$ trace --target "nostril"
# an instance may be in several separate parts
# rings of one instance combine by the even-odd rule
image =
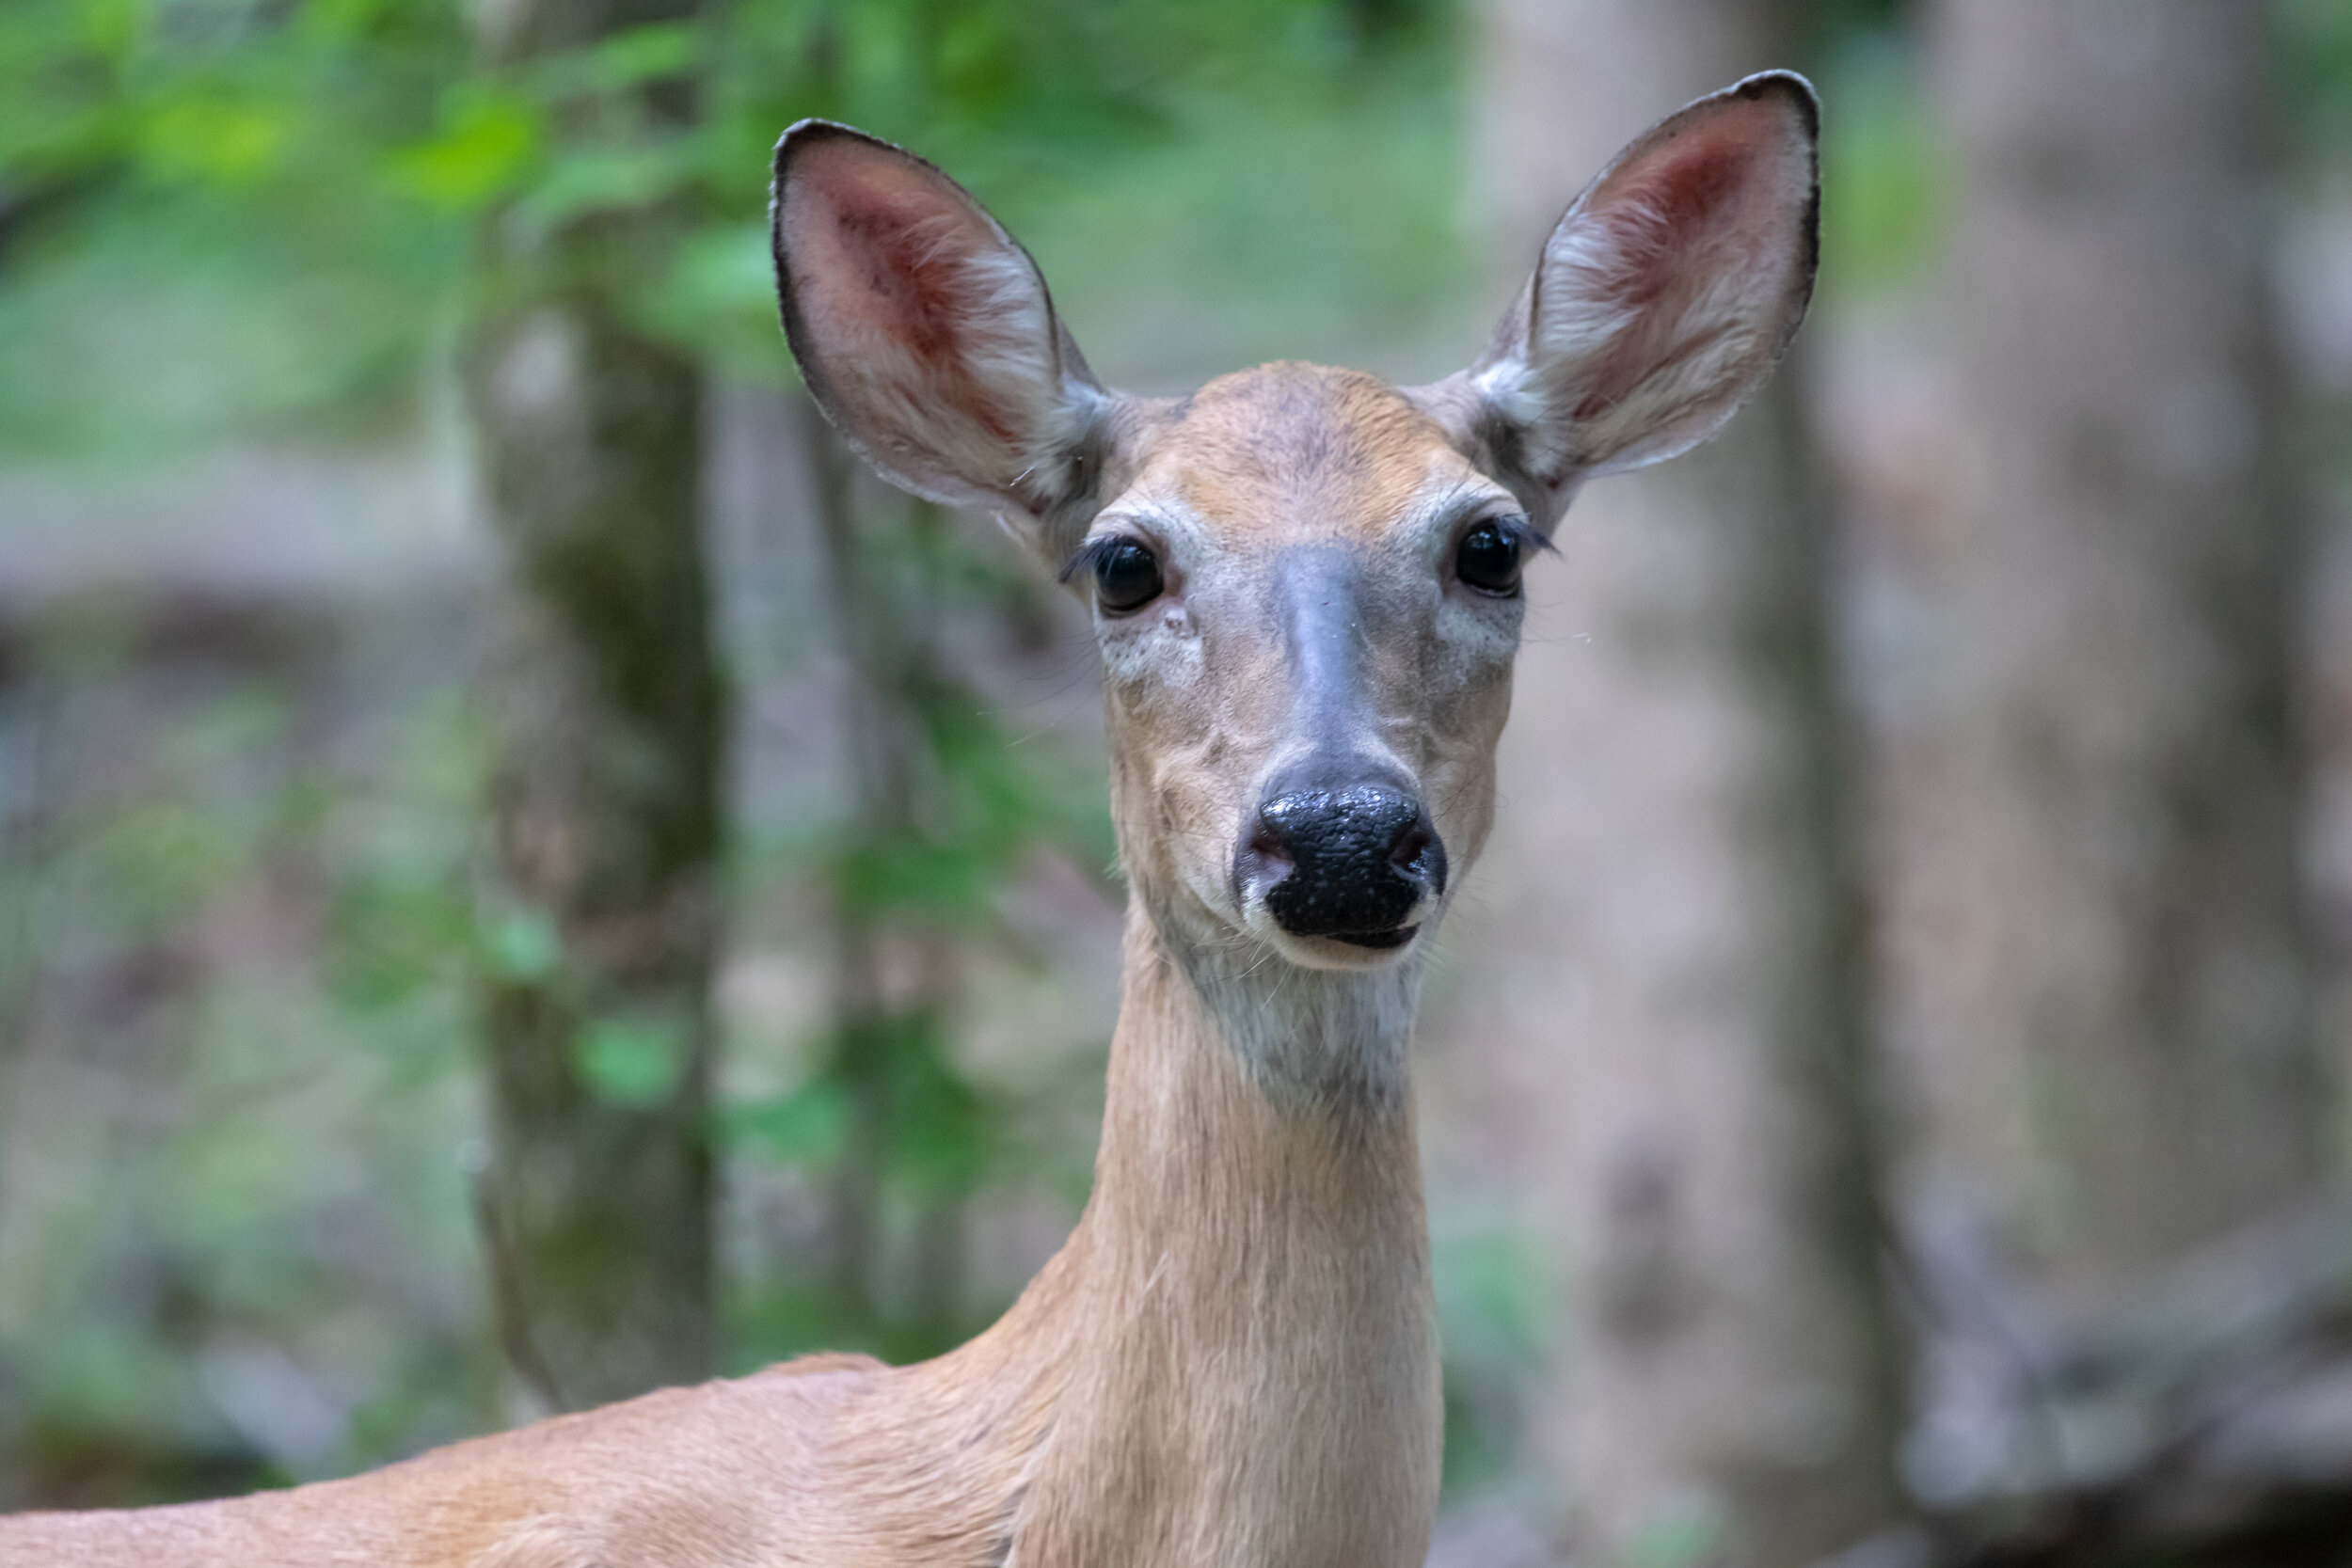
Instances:
[[[1417,812],[1414,818],[1398,836],[1391,849],[1390,862],[1400,873],[1424,885],[1431,895],[1443,895],[1447,886],[1448,863],[1443,846],[1425,817]]]

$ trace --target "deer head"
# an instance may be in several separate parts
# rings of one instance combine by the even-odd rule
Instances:
[[[1495,760],[1523,610],[1521,576],[1585,478],[1670,458],[1715,432],[1772,366],[1805,311],[1816,261],[1816,108],[1801,77],[1762,73],[1687,107],[1631,144],[1566,211],[1483,357],[1445,382],[1405,389],[1354,372],[1281,362],[1231,374],[1180,399],[1141,399],[1104,388],[1080,355],[1029,255],[962,189],[928,163],[842,125],[804,120],[776,150],[772,231],[784,321],[808,387],[840,433],[889,480],[932,500],[991,510],[1091,608],[1105,669],[1115,816],[1127,876],[1152,920],[1177,943],[1323,971],[1391,967],[1424,942],[1489,831]]]

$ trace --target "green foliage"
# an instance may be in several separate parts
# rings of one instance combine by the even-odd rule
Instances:
[[[539,154],[542,128],[530,104],[485,87],[469,85],[450,90],[437,133],[416,144],[391,152],[389,166],[396,186],[436,208],[456,211],[476,210],[514,184]]]
[[[927,670],[901,694],[918,725],[930,779],[924,818],[913,830],[845,839],[828,857],[830,880],[849,905],[863,913],[968,927],[988,919],[988,899],[1033,847],[1041,843],[1065,849],[1082,863],[1108,863],[1113,846],[1099,786],[1033,766],[985,711],[973,689]]]
[[[1442,1477],[1445,1497],[1457,1500],[1506,1481],[1518,1452],[1521,1393],[1548,1346],[1557,1291],[1523,1227],[1495,1216],[1459,1216],[1441,1210],[1433,1218],[1433,1259],[1444,1366],[1445,1433]]]
[[[38,760],[38,789],[10,797],[0,890],[18,951],[0,975],[0,1089],[32,1097],[9,1105],[13,1166],[0,1238],[0,1506],[37,1482],[48,1497],[94,1504],[153,1501],[342,1471],[476,1429],[482,1356],[467,1287],[469,1215],[451,1148],[465,1122],[461,1016],[442,974],[465,839],[459,798],[471,798],[465,733],[445,705],[400,710],[341,758],[313,752],[301,680],[254,669],[225,677],[201,661],[157,683],[130,657],[136,637],[85,624],[43,628],[0,710],[0,777],[20,787]],[[299,1430],[246,1420],[255,1410],[308,1407],[325,1414]]]
[[[825,1168],[840,1157],[847,1130],[849,1101],[838,1072],[823,1072],[788,1091],[765,1097],[738,1097],[727,1101],[720,1111],[722,1147],[735,1154],[782,1165]]]
[[[43,452],[215,438],[242,429],[373,407],[406,388],[465,253],[461,227],[418,219],[415,200],[390,198],[386,152],[429,134],[436,99],[465,69],[455,0],[312,0],[292,8],[217,0],[21,0],[0,10],[0,203],[10,211],[0,261],[0,364],[39,368],[38,373],[0,374],[0,443]]]
[[[40,376],[0,371],[0,449],[104,451],[374,417],[402,406],[467,283],[472,235],[491,213],[512,239],[615,211],[660,205],[679,215],[674,245],[629,261],[621,285],[640,319],[742,374],[787,378],[770,292],[764,230],[768,151],[781,127],[808,114],[846,119],[925,150],[1021,221],[1104,200],[1189,264],[1236,261],[1284,293],[1369,324],[1426,314],[1454,255],[1451,116],[1427,112],[1445,99],[1446,16],[1435,6],[1337,0],[1130,0],[942,5],[935,0],[712,0],[702,22],[636,28],[587,49],[495,71],[473,64],[456,0],[16,0],[0,10],[0,367],[42,366]],[[684,73],[698,83],[704,113],[683,128],[632,108],[632,86]],[[1274,179],[1253,195],[1196,145],[1205,137],[1261,154]]]
[[[2352,165],[2352,7],[2340,0],[2279,0],[2273,9],[2275,64],[2298,150],[2306,160],[2343,171]]]
[[[1909,0],[1802,0],[1806,23],[1818,45],[1836,46],[1856,34],[1883,33],[1900,24]]]
[[[723,1115],[730,1148],[755,1158],[823,1169],[841,1158],[856,1088],[849,1064],[872,1064],[888,1112],[877,1150],[900,1196],[930,1205],[971,1195],[990,1174],[998,1150],[995,1117],[985,1096],[951,1060],[949,1033],[942,1019],[919,1010],[848,1023],[824,1047],[825,1069],[788,1094],[734,1101]]]
[[[1822,289],[1829,298],[1847,297],[1913,283],[1935,254],[1945,170],[1937,159],[1933,129],[1918,79],[1918,60],[1907,39],[1890,28],[1849,32],[1837,38],[1820,74],[1824,102],[1822,158]]]
[[[738,1159],[795,1171],[814,1188],[837,1191],[844,1179],[871,1188],[880,1211],[854,1221],[876,1228],[869,1246],[954,1228],[961,1205],[992,1186],[1018,1183],[1038,1167],[1026,1144],[1022,1090],[975,1073],[963,1060],[963,979],[977,960],[1016,948],[1000,927],[998,899],[1038,854],[1057,854],[1083,867],[1107,865],[1114,846],[1097,769],[1040,744],[1015,744],[975,685],[953,672],[939,641],[946,629],[1001,620],[1008,602],[1027,590],[933,508],[890,501],[855,519],[850,573],[864,591],[848,625],[868,671],[857,697],[869,748],[890,756],[882,777],[863,776],[841,809],[802,825],[765,875],[805,884],[835,920],[841,964],[859,973],[834,1015],[797,1053],[810,1067],[799,1081],[764,1096],[735,1099],[721,1111],[725,1148]],[[739,1281],[733,1317],[739,1347],[755,1362],[830,1345],[910,1359],[943,1350],[1002,1303],[963,1301],[944,1279],[930,1293],[813,1288],[806,1269],[785,1269],[777,1276]],[[910,988],[879,985],[884,951],[908,958],[925,977]]]
[[[642,1110],[664,1103],[677,1086],[686,1060],[686,1045],[680,1027],[667,1020],[605,1017],[589,1020],[574,1043],[574,1065],[590,1092],[608,1103]]]
[[[1659,1504],[1634,1531],[1625,1549],[1626,1568],[1692,1568],[1719,1559],[1728,1528],[1719,1505],[1704,1497],[1679,1497]]]

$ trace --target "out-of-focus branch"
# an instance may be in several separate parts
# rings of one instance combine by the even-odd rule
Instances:
[[[2152,1281],[2127,1310],[2071,1323],[2023,1281],[1945,1248],[1919,1272],[1937,1327],[1925,1338],[1934,1383],[1909,1446],[1912,1481],[1931,1495],[1928,1525],[1905,1536],[1885,1538],[1837,1560],[1935,1568],[2117,1568],[2138,1564],[2336,1564],[2352,1549],[2352,1194],[2337,1192],[2237,1231]]]

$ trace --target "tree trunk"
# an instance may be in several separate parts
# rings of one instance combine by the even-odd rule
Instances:
[[[2290,677],[2296,544],[2280,480],[2279,398],[2261,261],[2266,173],[2265,7],[2249,0],[1942,0],[1929,8],[1931,67],[1956,173],[1945,284],[1952,381],[1950,502],[1913,558],[1929,659],[1916,700],[1896,721],[1887,775],[1895,1030],[1925,1116],[1912,1176],[1926,1199],[1978,1212],[2080,1306],[2114,1305],[2148,1269],[2301,1189],[2320,1169],[2327,1112],[2314,1037],[2312,969],[2298,914]]]
[[[514,1369],[546,1405],[574,1409],[709,1374],[713,1357],[712,1164],[706,1137],[711,1054],[708,993],[719,927],[716,879],[724,709],[698,523],[702,393],[692,359],[631,327],[623,305],[635,268],[660,250],[674,218],[653,208],[603,212],[534,241],[505,220],[487,228],[484,309],[471,328],[464,366],[484,487],[506,567],[487,695],[494,742],[490,837],[493,911],[479,1005],[489,1066],[493,1149],[479,1201],[503,1339]],[[494,65],[591,42],[625,26],[691,16],[692,0],[606,4],[528,1],[484,8],[484,44]],[[636,90],[619,109],[675,130],[691,108],[687,87],[670,80]]]
[[[1865,1088],[1860,924],[1844,733],[1827,636],[1831,543],[1825,511],[1813,498],[1791,366],[1712,445],[1653,473],[1595,484],[1561,525],[1562,562],[1531,571],[1532,610],[1501,770],[1505,810],[1450,944],[1460,970],[1433,1026],[1438,1041],[1500,1040],[1497,1102],[1475,1114],[1510,1124],[1569,1285],[1549,1373],[1535,1398],[1532,1437],[1559,1493],[1579,1562],[1805,1564],[1894,1521],[1903,1510],[1892,1461],[1902,1408],[1902,1361],[1883,1295]],[[1741,0],[1487,0],[1482,71],[1487,176],[1503,201],[1503,263],[1515,283],[1563,205],[1619,145],[1688,99],[1792,57],[1795,30],[1779,8]]]

